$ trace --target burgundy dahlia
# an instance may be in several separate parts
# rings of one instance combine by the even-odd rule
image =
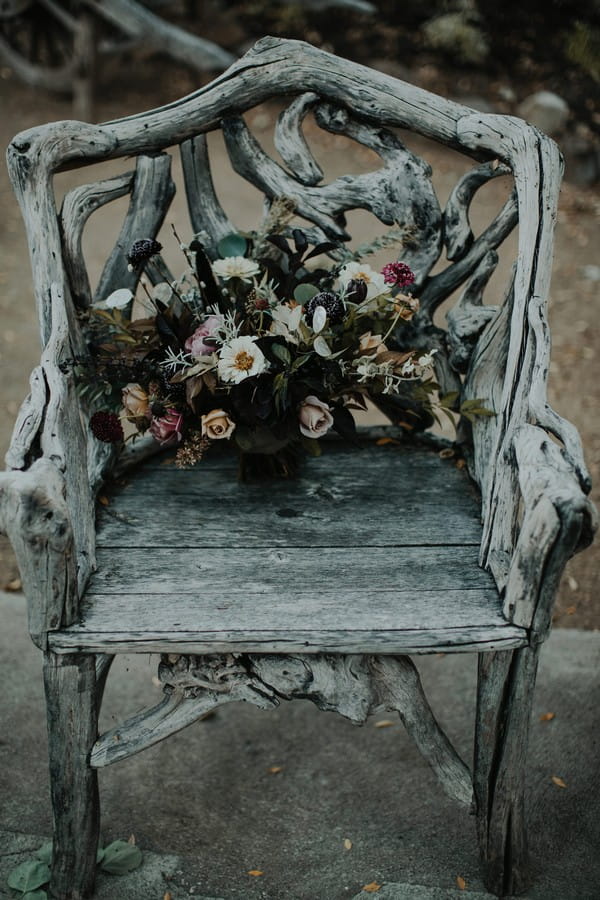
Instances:
[[[148,260],[162,249],[162,245],[157,241],[152,239],[147,238],[135,241],[132,245],[127,258],[128,262],[134,269],[138,269]]]
[[[406,287],[414,283],[416,277],[409,266],[401,262],[391,262],[382,268],[381,273],[384,277],[385,283],[400,287],[398,288]]]
[[[91,416],[90,425],[92,432],[97,439],[106,443],[118,443],[124,439],[124,434],[120,419],[115,413],[108,411],[98,411]]]
[[[343,320],[345,313],[345,306],[343,301],[339,295],[333,292],[325,291],[313,296],[305,305],[305,316],[308,324],[312,325],[314,313],[318,306],[322,306],[325,310],[330,323],[334,324]]]

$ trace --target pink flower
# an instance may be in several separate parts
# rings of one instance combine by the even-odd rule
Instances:
[[[150,431],[153,437],[163,446],[180,442],[182,438],[183,415],[176,408],[169,408],[163,416],[157,417],[153,417],[150,426]]]
[[[401,262],[391,262],[382,268],[381,273],[384,277],[385,283],[394,285],[400,287],[405,287],[415,282],[415,276],[409,266]]]
[[[208,316],[205,320],[185,342],[185,349],[196,359],[203,356],[212,354],[215,348],[214,345],[204,343],[204,338],[214,338],[215,334],[221,323],[221,316]]]
[[[331,427],[334,421],[328,405],[316,397],[311,395],[305,398],[299,406],[298,415],[300,432],[305,436],[311,438],[318,438],[324,435]]]

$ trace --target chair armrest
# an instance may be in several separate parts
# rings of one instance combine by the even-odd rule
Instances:
[[[73,623],[78,613],[78,599],[95,565],[95,503],[89,468],[107,454],[103,447],[97,448],[96,461],[90,446],[91,442],[82,420],[81,410],[72,372],[63,363],[75,355],[67,306],[59,286],[51,284],[52,331],[43,352],[40,365],[32,373],[30,394],[21,406],[6,459],[8,470],[0,475],[0,529],[8,535],[16,554],[28,603],[30,633],[38,646],[45,647],[45,632]]]
[[[531,628],[533,641],[538,642],[544,639],[550,626],[553,600],[565,565],[569,558],[591,542],[597,526],[597,514],[594,506],[581,488],[577,472],[561,449],[542,428],[532,425],[523,425],[517,430],[513,439],[513,447],[522,501],[522,517],[516,545],[511,559],[506,587],[504,612],[507,618],[515,624]]]

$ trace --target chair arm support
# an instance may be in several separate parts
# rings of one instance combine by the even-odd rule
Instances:
[[[26,471],[0,472],[0,531],[8,535],[15,552],[28,604],[28,623],[32,639],[40,649],[46,649],[47,633],[73,621],[76,615],[78,597],[76,552],[69,512],[65,498],[65,480],[58,468],[49,459],[40,458]]]
[[[552,604],[558,584],[566,563],[573,554],[590,544],[597,526],[596,509],[581,488],[577,473],[561,449],[541,427],[523,424],[516,432],[512,442],[522,500],[522,519],[516,545],[511,559],[506,589],[504,613],[511,622],[532,629],[532,641],[538,642],[544,639],[551,623]]]

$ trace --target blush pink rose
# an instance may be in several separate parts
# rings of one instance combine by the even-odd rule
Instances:
[[[221,317],[217,316],[208,316],[205,320],[185,342],[185,349],[195,358],[211,354],[215,350],[214,345],[206,344],[204,338],[213,338],[218,328],[221,324]]]
[[[180,442],[182,438],[183,415],[177,410],[173,408],[169,408],[163,416],[157,417],[153,417],[150,426],[150,431],[153,437],[163,446]]]
[[[300,432],[305,436],[311,438],[318,438],[324,435],[331,427],[334,421],[328,405],[316,397],[311,395],[305,398],[299,406],[298,415]]]

